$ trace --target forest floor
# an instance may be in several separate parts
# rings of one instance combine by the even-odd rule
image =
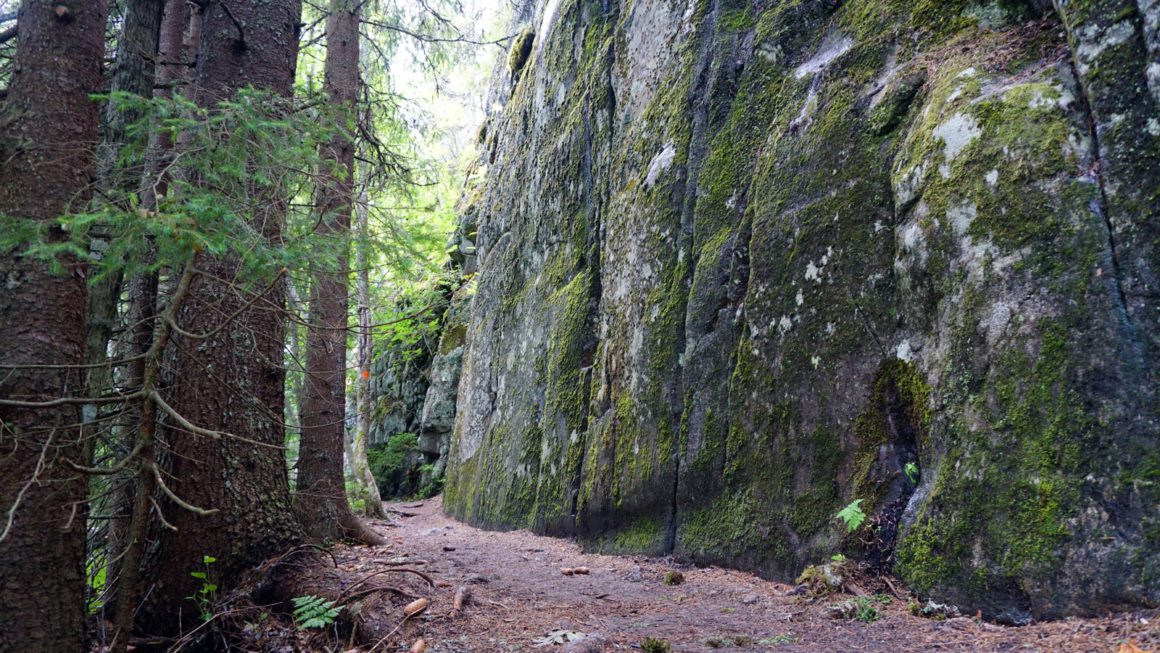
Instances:
[[[907,597],[871,601],[880,617],[871,623],[831,617],[829,606],[854,598],[840,594],[811,602],[792,586],[725,569],[685,567],[667,559],[585,554],[574,541],[537,536],[526,531],[489,533],[444,517],[440,497],[424,501],[387,504],[392,520],[370,522],[390,543],[385,547],[335,547],[338,564],[361,572],[397,565],[424,571],[436,584],[432,589],[413,573],[392,577],[391,583],[431,602],[426,612],[401,624],[398,634],[402,651],[422,637],[431,653],[644,651],[650,653],[666,650],[661,639],[675,651],[769,651],[782,652],[863,651],[868,652],[935,651],[1089,651],[1121,653],[1160,652],[1160,610],[1142,611],[1092,619],[1073,619],[1015,627],[998,626],[968,616],[935,620],[909,614]],[[471,595],[461,610],[453,610],[454,596],[465,585]],[[665,584],[666,573],[677,570],[684,576],[681,584]],[[587,567],[588,574],[565,575],[560,568]],[[580,633],[586,638],[570,644],[556,644]],[[389,619],[402,621],[401,602]]]

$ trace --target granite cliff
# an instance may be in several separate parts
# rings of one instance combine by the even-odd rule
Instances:
[[[444,501],[450,513],[473,524],[577,537],[590,549],[675,555],[786,579],[840,551],[892,569],[918,593],[1012,622],[1160,603],[1160,436],[1157,372],[1160,330],[1160,2],[1145,0],[968,1],[964,0],[550,0],[520,9],[510,56],[497,67],[492,112],[480,133],[481,158],[464,201],[456,257],[475,276]],[[858,498],[870,526],[850,536],[833,515]]]

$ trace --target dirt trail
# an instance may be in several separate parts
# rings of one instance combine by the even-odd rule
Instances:
[[[716,568],[699,569],[675,566],[662,559],[584,554],[574,542],[534,535],[528,532],[486,532],[444,517],[439,497],[422,502],[387,504],[394,512],[393,523],[371,522],[393,544],[388,548],[346,548],[339,557],[364,565],[405,564],[430,574],[439,584],[433,591],[416,584],[412,591],[431,599],[431,607],[422,617],[404,624],[400,632],[408,644],[423,636],[430,652],[466,652],[639,651],[643,638],[667,639],[674,651],[773,651],[780,652],[863,651],[1119,651],[1123,643],[1132,639],[1143,651],[1160,652],[1160,611],[1153,610],[1098,619],[1077,619],[1009,629],[963,617],[939,621],[909,615],[904,598],[879,607],[882,618],[872,623],[830,618],[825,608],[835,601],[810,602],[791,594],[793,587],[759,579],[749,574]],[[553,629],[589,634],[588,645],[535,645]],[[471,601],[458,615],[452,612],[453,596],[463,583],[471,583]],[[665,585],[665,572],[676,569],[684,574],[683,584]],[[563,576],[561,567],[587,566],[589,575]]]

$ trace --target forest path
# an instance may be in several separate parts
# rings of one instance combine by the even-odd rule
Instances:
[[[777,652],[898,651],[1160,651],[1160,612],[1154,610],[1099,619],[1076,619],[1009,629],[963,617],[938,621],[909,615],[904,599],[879,607],[881,618],[871,624],[828,617],[826,606],[852,597],[844,596],[811,603],[791,594],[793,586],[762,580],[750,574],[717,568],[690,568],[655,558],[584,554],[573,541],[535,535],[526,531],[488,532],[457,522],[443,515],[441,497],[424,501],[385,504],[392,512],[392,522],[370,522],[392,545],[387,549],[347,549],[423,570],[437,581],[437,587],[423,593],[432,603],[423,616],[403,625],[401,632],[408,644],[423,636],[430,652],[465,652],[640,651],[643,638],[667,639],[674,651],[773,651]],[[552,630],[580,632],[590,636],[586,644],[536,646]],[[451,611],[457,587],[470,583],[472,599],[458,615]],[[683,584],[665,585],[665,572],[676,569],[685,575]],[[565,576],[560,567],[588,567],[590,574]],[[1141,649],[1120,648],[1132,639]]]

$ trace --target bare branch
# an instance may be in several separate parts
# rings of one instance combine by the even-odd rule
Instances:
[[[0,363],[0,369],[87,369],[104,367],[109,366],[121,366],[139,360],[144,357],[142,354],[128,358],[100,363],[88,364],[56,365],[26,364],[24,365],[13,365]]]
[[[32,476],[21,488],[12,504],[8,510],[6,524],[3,532],[0,532],[0,544],[6,539],[10,532],[13,525],[15,514],[21,502],[24,495],[33,484],[38,483],[38,477],[45,465],[45,461],[52,439],[55,434],[55,428],[45,443],[39,457]]]
[[[222,433],[195,426],[164,401],[156,391],[151,391],[149,394],[150,399],[156,403],[161,409],[178,423],[183,428],[192,433],[209,437],[216,440],[221,438]]]
[[[209,339],[218,333],[248,310],[268,293],[275,288],[278,282],[288,273],[284,267],[278,273],[270,284],[262,291],[246,302],[214,329],[203,334],[193,334],[179,328],[171,317],[169,319],[171,327],[184,337],[201,340]],[[195,270],[195,273],[210,278],[217,278],[199,270]]]
[[[3,31],[0,31],[0,44],[3,44],[17,36],[18,32],[18,25],[15,25]]]
[[[95,398],[65,397],[43,402],[34,402],[11,400],[0,400],[0,406],[6,406],[36,409],[57,407],[65,405],[117,403],[144,397],[144,393],[139,391],[124,396]]]
[[[154,497],[150,495],[149,499],[159,519],[163,526],[172,531],[176,532],[178,529],[174,526],[166,519],[160,506]]]
[[[189,511],[201,516],[207,516],[218,512],[218,509],[202,509],[186,502],[175,494],[164,482],[159,469],[155,463],[150,465],[156,482],[165,495],[171,500],[179,506]]]
[[[107,468],[103,468],[87,467],[79,465],[70,461],[66,461],[66,464],[75,470],[88,474],[97,475],[111,475],[117,473],[122,470],[136,457],[143,447],[143,443],[139,441],[133,450],[122,459],[112,466]]]
[[[260,293],[256,293],[247,304],[251,306],[261,301],[269,304],[269,308],[286,313],[287,319],[296,324],[320,331],[344,331],[353,332],[359,330],[358,326],[336,327],[328,327],[312,324],[308,321],[304,320],[292,311],[287,311],[263,298],[270,288],[268,288]],[[448,300],[440,300],[423,308],[397,318],[384,322],[368,325],[368,328],[374,329],[393,325],[410,320],[436,310],[449,304]],[[198,269],[197,274],[237,289],[236,285],[228,280]],[[177,329],[180,334],[196,339],[206,339],[221,329],[220,327],[207,335],[199,336]],[[287,273],[284,268],[279,274]],[[236,314],[229,319],[233,320]],[[177,325],[172,325],[175,329]]]
[[[453,37],[442,37],[413,31],[400,25],[364,19],[363,23],[369,26],[396,32],[403,34],[423,43],[461,43],[473,45],[503,45],[517,35],[513,34],[492,40],[484,41],[477,40],[461,35]]]

